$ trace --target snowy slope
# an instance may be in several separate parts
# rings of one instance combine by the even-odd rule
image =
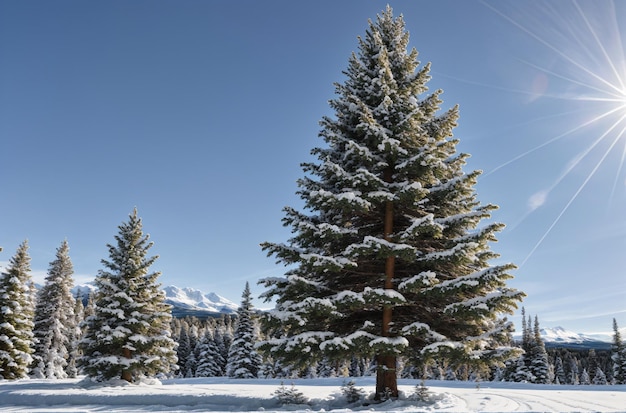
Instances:
[[[331,412],[344,413],[356,411],[423,412],[624,412],[626,408],[626,385],[610,386],[592,386],[536,385],[524,383],[481,383],[453,381],[426,381],[430,400],[426,403],[412,399],[418,380],[399,380],[399,388],[404,394],[400,400],[373,405],[368,399],[348,405],[339,388],[347,378],[301,379],[285,381],[285,387],[290,388],[292,384],[309,399],[308,405],[296,405],[280,406],[273,394],[282,385],[280,380],[218,378],[174,379],[150,384],[105,386],[76,379],[0,381],[0,412],[56,413],[97,412],[249,412],[255,411],[274,412],[282,411],[301,412]],[[374,392],[375,377],[360,377],[354,379],[357,388],[363,389],[368,396]]]

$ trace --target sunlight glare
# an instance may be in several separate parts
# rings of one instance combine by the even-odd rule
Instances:
[[[537,7],[508,3],[513,9],[504,11],[500,3],[482,3],[487,7],[535,41],[554,58],[552,62],[540,59],[540,52],[519,60],[537,73],[528,93],[531,104],[541,99],[558,101],[564,104],[553,105],[560,108],[569,102],[580,104],[584,114],[573,119],[571,127],[501,164],[485,175],[489,175],[513,163],[546,146],[557,142],[566,137],[588,139],[583,150],[568,162],[564,170],[547,189],[536,191],[529,199],[528,210],[523,219],[543,206],[549,194],[573,171],[584,167],[583,160],[590,160],[594,165],[558,214],[523,261],[523,266],[547,237],[602,165],[610,163],[616,170],[608,204],[612,203],[623,174],[626,157],[626,62],[620,24],[624,24],[623,19],[616,11],[616,4],[612,1],[600,3],[572,1],[553,3],[532,3]],[[616,166],[612,165],[615,156],[609,156],[619,150],[622,155]],[[601,156],[593,148],[605,148]]]

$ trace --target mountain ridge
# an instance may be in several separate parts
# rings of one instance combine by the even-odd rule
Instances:
[[[188,287],[179,287],[172,285],[161,288],[165,295],[165,303],[172,305],[172,316],[179,318],[187,316],[193,316],[199,318],[218,317],[225,314],[235,314],[239,305],[213,292],[205,293],[200,290]],[[96,290],[94,283],[77,284],[72,290],[73,294],[82,298],[85,305],[90,294]]]

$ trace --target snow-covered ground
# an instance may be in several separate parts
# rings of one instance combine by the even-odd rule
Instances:
[[[426,382],[430,395],[431,403],[409,400],[418,382],[414,380],[400,380],[400,389],[404,394],[404,399],[377,404],[347,404],[340,390],[345,378],[289,380],[283,383],[287,389],[292,385],[310,399],[309,405],[296,405],[280,406],[272,394],[281,386],[281,380],[239,380],[223,378],[196,378],[165,380],[161,383],[132,385],[102,386],[79,380],[36,380],[0,381],[0,412],[240,412],[258,411],[325,412],[378,411],[423,412],[626,412],[626,385],[614,386],[575,386],[537,385],[514,383],[482,383],[439,381]],[[355,378],[356,386],[370,393],[374,390],[374,377]]]

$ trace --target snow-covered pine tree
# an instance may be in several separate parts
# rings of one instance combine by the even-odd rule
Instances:
[[[563,384],[567,383],[567,381],[565,372],[563,362],[561,357],[557,355],[555,359],[554,369],[555,373],[555,384]]]
[[[215,327],[213,336],[219,355],[218,359],[219,363],[220,371],[220,376],[226,375],[227,362],[230,345],[232,342],[232,335],[228,329],[226,325],[219,325],[219,324]]]
[[[530,371],[533,377],[533,383],[545,384],[550,382],[549,375],[549,364],[548,357],[543,340],[541,337],[538,317],[535,315],[534,328],[534,334],[530,351]]]
[[[193,352],[193,348],[191,348],[191,342],[189,336],[189,325],[184,321],[181,325],[180,333],[177,340],[178,345],[177,348],[177,363],[179,368],[177,373],[182,377],[186,377],[186,365],[188,360],[190,356]]]
[[[586,369],[587,368],[583,368],[583,370],[581,374],[580,375],[579,384],[584,385],[590,385],[591,383],[589,374]]]
[[[507,358],[512,349],[495,346],[511,323],[500,323],[502,313],[511,313],[524,293],[506,287],[513,264],[493,266],[488,262],[498,256],[488,247],[503,226],[497,222],[478,227],[497,206],[479,204],[473,190],[480,172],[463,173],[466,154],[455,154],[458,140],[451,137],[458,118],[457,106],[440,114],[440,90],[426,96],[430,65],[418,69],[417,50],[408,51],[409,36],[402,17],[394,18],[390,6],[370,24],[364,38],[359,38],[359,52],[350,58],[344,83],[335,85],[338,97],[330,102],[336,118],[324,117],[320,134],[328,147],[312,149],[319,161],[302,164],[306,176],[297,182],[306,208],[303,213],[287,206],[283,222],[296,234],[286,243],[265,243],[262,248],[290,268],[284,276],[262,280],[267,290],[263,296],[277,301],[266,328],[285,328],[285,335],[267,340],[262,348],[290,363],[307,362],[327,356],[348,361],[352,355],[375,356],[378,364],[376,393],[397,397],[397,355],[414,351],[459,359],[469,357],[478,361],[493,357]]]
[[[613,374],[613,378],[614,384],[626,384],[626,346],[622,339],[616,319],[614,317],[613,322],[613,331],[614,329],[612,348]]]
[[[222,368],[224,363],[220,350],[213,333],[208,329],[202,339],[198,343],[199,348],[196,372],[195,377],[215,377],[222,376],[223,372]]]
[[[607,385],[608,383],[606,376],[604,372],[600,367],[601,366],[597,366],[595,370],[595,374],[591,380],[592,384],[597,385]]]
[[[74,314],[75,329],[70,334],[69,342],[70,342],[68,363],[66,370],[68,377],[73,378],[77,376],[79,372],[78,369],[77,362],[80,355],[79,344],[83,332],[81,326],[85,317],[85,308],[83,304],[83,300],[79,290],[74,298],[75,299]]]
[[[30,376],[38,378],[68,378],[68,368],[73,342],[77,337],[77,325],[74,310],[76,303],[71,291],[74,285],[73,276],[73,266],[69,254],[69,247],[66,239],[57,250],[55,259],[50,264],[47,277],[44,284],[37,295],[34,318],[34,347],[33,360]]]
[[[593,383],[598,366],[598,362],[597,355],[594,349],[590,349],[587,358],[588,372],[590,379],[591,383]]]
[[[129,221],[120,225],[115,245],[108,245],[110,261],[101,260],[107,270],[100,270],[95,280],[97,288],[94,315],[86,319],[87,331],[81,342],[82,356],[79,361],[85,373],[97,382],[115,378],[120,378],[130,382],[145,376],[153,376],[159,373],[168,373],[176,364],[175,342],[171,338],[170,322],[171,318],[171,307],[165,303],[165,297],[157,281],[160,272],[150,272],[150,267],[158,257],[147,257],[148,251],[153,244],[148,241],[150,235],[144,235],[141,222],[136,209],[129,217]]]
[[[262,359],[255,348],[257,340],[254,324],[250,289],[248,281],[246,283],[241,304],[237,312],[237,319],[232,342],[230,346],[228,355],[227,374],[229,377],[240,378],[257,378],[262,363]]]
[[[29,367],[32,362],[33,342],[33,299],[31,290],[32,280],[30,272],[30,257],[28,253],[28,242],[24,241],[18,248],[16,253],[9,261],[7,268],[0,275],[0,331],[0,374],[2,378],[10,380],[26,378]]]

